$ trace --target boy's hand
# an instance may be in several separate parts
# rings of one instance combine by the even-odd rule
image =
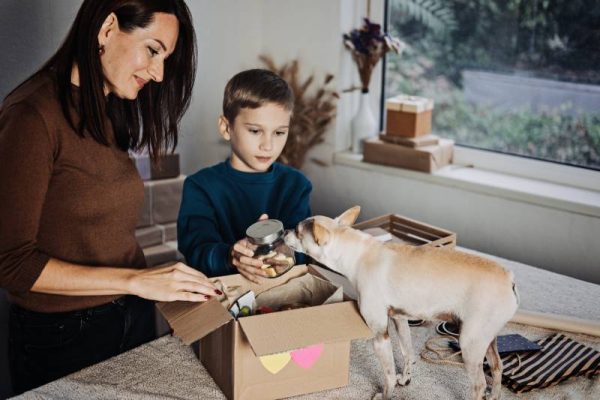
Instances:
[[[247,279],[255,283],[259,284],[260,282],[256,276],[267,277],[268,275],[261,268],[264,261],[253,258],[255,246],[248,242],[249,241],[245,238],[235,243],[231,251],[231,261],[233,266],[238,269],[239,273]]]
[[[260,282],[257,277],[268,277],[265,271],[262,270],[263,261],[252,258],[254,255],[255,246],[250,243],[245,237],[233,245],[231,252],[231,262],[234,267],[237,268],[240,274],[252,282],[259,284]],[[268,219],[268,214],[263,214],[259,217],[259,221]]]

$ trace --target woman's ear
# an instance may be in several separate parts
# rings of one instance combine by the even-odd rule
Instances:
[[[224,140],[229,141],[231,140],[230,129],[230,127],[229,122],[225,116],[221,115],[218,121],[218,125],[219,131]]]
[[[109,14],[103,23],[98,34],[98,42],[100,47],[105,46],[111,35],[119,30],[119,25],[117,17],[114,12]]]

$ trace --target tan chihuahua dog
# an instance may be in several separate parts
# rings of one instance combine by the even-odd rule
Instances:
[[[451,320],[461,326],[459,341],[466,370],[471,383],[470,399],[479,400],[484,396],[486,384],[482,363],[486,357],[491,370],[493,380],[490,399],[500,399],[502,364],[497,349],[496,336],[518,309],[518,298],[512,273],[493,261],[447,248],[421,247],[392,243],[382,243],[366,233],[351,228],[361,210],[357,205],[335,219],[318,215],[301,222],[294,231],[288,231],[285,236],[285,243],[295,250],[306,254],[348,278],[359,294],[358,304],[361,314],[375,335],[374,348],[385,373],[384,392],[376,394],[374,398],[390,399],[396,384],[405,385],[409,383],[414,356],[408,323],[408,319]],[[398,332],[400,349],[404,360],[402,373],[397,376],[387,322],[391,316]]]

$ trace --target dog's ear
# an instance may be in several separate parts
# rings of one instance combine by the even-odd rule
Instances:
[[[330,238],[330,233],[328,229],[324,226],[315,221],[314,222],[312,226],[314,239],[317,244],[317,245],[322,246],[326,244],[329,240]]]
[[[360,206],[355,206],[347,210],[335,219],[335,220],[339,225],[344,227],[346,226],[350,226],[354,224],[360,212],[361,208]]]

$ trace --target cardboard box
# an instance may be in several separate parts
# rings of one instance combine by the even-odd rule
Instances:
[[[152,226],[136,229],[135,235],[140,247],[145,248],[161,244],[164,242],[164,234],[163,230],[158,226]]]
[[[156,266],[170,262],[175,262],[181,259],[177,249],[167,244],[161,244],[159,245],[143,248],[143,251],[146,261],[148,267]]]
[[[350,341],[359,338],[371,337],[371,332],[362,319],[354,301],[347,300],[336,303],[245,317],[235,320],[218,300],[214,299],[204,303],[159,303],[157,307],[167,320],[176,335],[187,345],[200,339],[200,357],[201,361],[228,399],[275,399],[344,386],[348,384],[350,356]],[[314,269],[304,266],[297,266],[285,274],[275,279],[264,279],[260,285],[251,283],[239,275],[232,275],[216,278],[229,287],[242,286],[241,293],[251,289],[257,294],[287,282],[291,279],[307,273],[319,275]],[[308,358],[313,362],[309,365],[304,362]],[[267,364],[273,372],[268,372]]]
[[[378,136],[384,142],[402,145],[408,147],[415,148],[427,146],[432,145],[437,145],[439,142],[439,137],[432,134],[428,134],[412,138],[410,137],[396,136],[384,134],[383,133]]]
[[[151,200],[150,187],[145,184],[144,185],[144,202],[138,219],[138,223],[137,228],[147,227],[153,225],[152,216],[152,208]]]
[[[150,196],[152,219],[153,224],[166,224],[176,222],[179,210],[185,176],[182,175],[176,178],[145,182],[145,185],[149,186],[150,190]]]
[[[400,95],[386,100],[386,134],[394,136],[415,137],[427,134],[431,132],[431,122],[433,106],[433,100],[421,97]]]
[[[454,141],[446,139],[440,139],[438,145],[425,146],[420,148],[411,148],[396,144],[386,143],[378,139],[371,139],[364,142],[363,161],[378,164],[405,168],[425,172],[432,172],[451,163],[453,158]]]
[[[180,175],[180,167],[179,154],[166,154],[159,159],[158,163],[154,164],[151,161],[149,156],[145,154],[134,154],[133,157],[136,167],[140,175],[143,180],[153,180],[174,178]]]
[[[387,232],[392,235],[391,242],[408,244],[416,246],[429,246],[454,248],[456,245],[456,233],[447,230],[396,214],[389,214],[378,217],[355,224],[352,228],[362,230],[374,236],[384,237],[383,232]]]
[[[142,209],[139,216],[137,228],[141,228],[158,224],[165,225],[176,223],[180,205],[183,186],[185,178],[184,174],[175,178],[144,182],[144,201]],[[168,234],[172,237],[172,231]]]
[[[177,239],[177,224],[178,223],[175,222],[168,224],[161,225],[163,224],[155,225],[162,230],[164,239],[165,242],[172,241],[176,241]]]

